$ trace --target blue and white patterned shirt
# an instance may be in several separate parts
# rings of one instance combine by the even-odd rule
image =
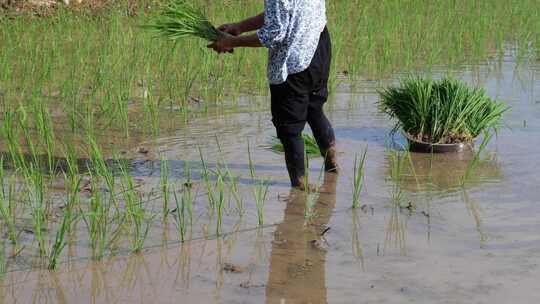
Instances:
[[[257,31],[257,35],[262,45],[269,49],[268,78],[270,84],[278,84],[282,83],[286,80],[288,75],[301,72],[308,68],[316,51],[321,33],[324,29],[327,22],[326,15],[325,0],[265,0],[265,6],[264,15],[265,19],[264,26]]]

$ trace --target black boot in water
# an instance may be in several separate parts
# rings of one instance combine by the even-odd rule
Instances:
[[[282,144],[284,148],[285,160],[287,169],[291,182],[291,186],[296,188],[303,189],[305,188],[304,180],[305,172],[305,168],[304,143],[302,137],[300,135],[281,139]]]

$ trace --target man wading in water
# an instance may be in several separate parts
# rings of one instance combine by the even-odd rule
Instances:
[[[322,154],[325,158],[325,170],[329,172],[337,172],[338,168],[336,154],[334,130],[323,111],[323,106],[328,96],[327,86],[331,61],[331,45],[330,36],[326,26],[326,9],[324,0],[265,0],[264,13],[237,23],[225,24],[218,28],[226,34],[216,42],[208,46],[219,53],[229,52],[238,47],[265,47],[269,49],[268,78],[270,84],[272,121],[277,131],[277,136],[283,144],[286,163],[292,186],[304,189],[304,144],[301,134],[307,121],[311,128]],[[241,35],[241,34],[257,30],[254,34]]]

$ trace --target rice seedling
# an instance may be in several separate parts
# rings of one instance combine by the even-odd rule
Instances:
[[[201,159],[201,177],[204,182],[206,186],[207,196],[208,197],[209,209],[212,213],[215,207],[216,201],[216,200],[214,195],[212,182],[211,179],[210,172],[206,163],[203,156],[202,149],[198,147],[200,159]]]
[[[251,149],[249,139],[247,143],[248,155],[248,166],[251,179],[254,180],[255,178],[255,168],[251,155]]]
[[[40,257],[46,257],[47,253],[46,242],[44,232],[47,225],[46,213],[45,192],[43,175],[40,171],[34,168],[32,163],[29,168],[23,173],[26,181],[27,192],[32,219],[34,237],[38,245],[38,249]]]
[[[221,234],[222,219],[224,206],[225,204],[225,183],[221,174],[218,174],[216,182],[216,188],[218,192],[215,208],[216,208],[217,217],[216,234],[219,235]]]
[[[306,154],[309,157],[320,157],[321,153],[318,145],[314,137],[311,135],[307,133],[302,133],[302,137],[304,141],[304,145]],[[284,151],[283,145],[277,137],[272,138],[272,143],[270,147],[272,151],[280,153],[283,153]]]
[[[5,242],[2,238],[2,240],[0,240],[0,278],[1,280],[4,276],[6,272],[6,265],[5,246]]]
[[[55,147],[55,140],[54,135],[53,126],[50,115],[44,104],[39,100],[33,99],[31,103],[32,106],[33,120],[39,135],[44,145],[44,147],[47,157],[47,162],[49,173],[54,173],[55,165],[54,153]]]
[[[354,163],[353,172],[353,189],[352,204],[352,208],[355,209],[360,207],[360,195],[364,185],[365,164],[367,152],[367,146],[362,153],[360,157],[356,154]]]
[[[393,118],[397,118],[396,129],[401,127],[408,136],[417,141],[442,144],[464,142],[471,142],[482,132],[491,130],[499,127],[502,116],[509,108],[502,103],[495,101],[486,95],[483,89],[469,87],[462,82],[451,78],[446,78],[437,81],[416,77],[407,77],[401,81],[400,87],[394,87],[386,89],[380,92],[381,98],[380,104],[383,111]]]
[[[4,118],[1,129],[2,133],[2,138],[6,141],[11,160],[16,168],[23,168],[25,165],[24,153],[23,153],[21,145],[19,143],[19,130],[18,125],[16,122],[17,118],[15,112],[8,111],[4,113]]]
[[[32,158],[32,162],[34,167],[39,168],[40,160],[38,154],[37,148],[34,144],[34,142],[30,133],[31,127],[30,129],[28,115],[24,106],[20,105],[17,111],[16,117],[18,121],[19,126],[22,131],[24,139],[26,143],[27,148]],[[18,152],[21,153],[20,160],[21,158],[21,168],[25,169],[24,161],[22,150],[18,148]]]
[[[106,237],[109,226],[109,220],[108,222],[109,215],[107,209],[102,201],[102,195],[98,188],[97,179],[95,176],[91,176],[90,186],[90,190],[92,194],[88,204],[89,208],[87,212],[81,210],[82,218],[86,225],[88,232],[93,259],[100,260],[103,256],[107,241]]]
[[[71,225],[72,220],[71,207],[67,207],[62,218],[61,224],[56,233],[55,240],[49,255],[48,269],[52,270],[56,268],[58,263],[58,259],[66,245],[66,239],[65,241],[66,234],[69,230],[69,226]]]
[[[182,196],[180,200],[178,199],[177,192],[173,185],[173,196],[175,200],[176,204],[176,217],[175,217],[178,230],[180,237],[180,239],[183,243],[185,240],[185,236],[187,228],[186,209],[188,209],[187,205],[190,204],[191,197],[191,193],[187,194],[186,191],[190,192],[190,190],[185,188],[183,192],[182,191]]]
[[[160,162],[160,184],[162,192],[163,205],[162,210],[163,215],[164,219],[168,215],[169,211],[169,199],[170,201],[169,183],[168,178],[169,174],[168,161],[162,158]]]
[[[140,253],[142,250],[150,229],[152,218],[146,218],[146,213],[144,207],[144,203],[139,193],[135,190],[132,177],[124,166],[121,166],[122,177],[123,197],[124,199],[126,216],[129,222],[132,226],[131,239],[131,250],[135,253]]]
[[[235,202],[237,210],[240,216],[243,216],[244,210],[243,201],[238,189],[238,177],[234,175],[230,169],[228,164],[223,157],[221,146],[216,135],[216,140],[221,160],[225,168],[225,174],[228,178],[229,182],[229,191],[231,195]]]
[[[94,171],[97,176],[94,177],[99,178],[103,178],[108,189],[109,196],[109,200],[107,204],[107,209],[114,208],[115,212],[115,219],[121,219],[121,213],[119,205],[116,196],[116,183],[114,175],[112,171],[106,163],[103,154],[94,137],[91,133],[91,131],[88,131],[86,136],[89,150],[89,156],[91,163],[92,168],[89,168],[89,171]],[[77,166],[74,163],[71,167]],[[76,171],[72,172],[76,174]]]
[[[170,40],[175,41],[191,36],[202,38],[211,41],[217,40],[220,34],[208,19],[202,9],[197,7],[191,2],[183,0],[175,0],[165,5],[156,19],[153,24],[143,26],[156,34]]]
[[[260,226],[264,225],[264,207],[266,200],[268,192],[269,185],[269,181],[265,179],[264,179],[257,182],[256,183],[253,188],[253,194],[255,201],[256,206],[257,214],[258,225]]]
[[[10,190],[8,194],[6,191],[4,181],[5,177],[4,168],[4,161],[3,157],[0,157],[0,218],[4,223],[7,228],[7,233],[9,241],[14,245],[18,244],[17,243],[18,237],[16,230],[15,223],[15,218],[12,212],[12,199],[11,201],[12,194]]]
[[[145,96],[143,99],[143,104],[144,112],[149,124],[150,124],[152,132],[152,136],[157,137],[159,134],[159,106],[152,96],[147,96],[148,92],[145,88],[144,94]]]
[[[187,160],[184,164],[184,178],[185,178],[183,195],[182,197],[185,203],[186,208],[187,208],[189,219],[189,223],[192,224],[193,216],[193,202],[194,200],[192,191],[193,187],[193,185],[190,170],[190,164]]]

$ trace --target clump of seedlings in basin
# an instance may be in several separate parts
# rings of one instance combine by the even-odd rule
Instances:
[[[360,157],[356,154],[354,163],[353,174],[353,191],[352,204],[352,208],[355,209],[360,207],[360,195],[364,185],[365,165],[366,158],[367,152],[367,148],[365,148]]]
[[[304,142],[304,146],[306,154],[309,157],[317,157],[321,156],[321,153],[318,145],[315,138],[311,135],[307,133],[302,133],[302,137]],[[270,147],[272,151],[280,153],[284,153],[284,148],[282,144],[278,138],[274,137],[272,140],[272,143]]]
[[[507,106],[490,98],[482,88],[471,88],[459,80],[448,78],[437,80],[426,79],[419,77],[408,77],[402,80],[399,87],[391,87],[380,92],[381,98],[380,104],[384,112],[397,120],[396,129],[400,128],[413,140],[422,142],[442,144],[465,143],[472,142],[481,132],[490,130],[499,127],[502,116],[508,110]]]
[[[155,34],[174,41],[191,36],[202,38],[211,41],[216,41],[220,34],[218,30],[211,23],[206,16],[203,10],[193,5],[192,1],[176,0],[165,5],[156,19],[153,24],[143,26],[155,33]]]

